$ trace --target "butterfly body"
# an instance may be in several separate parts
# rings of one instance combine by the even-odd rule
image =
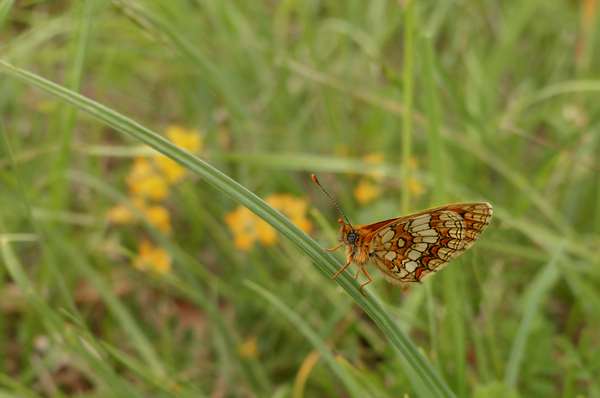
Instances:
[[[367,262],[372,261],[390,282],[398,284],[417,282],[437,271],[470,247],[489,223],[493,212],[491,204],[484,202],[450,204],[410,215],[364,225],[354,226],[340,218],[340,244],[334,250],[345,244],[347,253],[346,265],[333,276],[336,277],[354,262],[360,267],[354,278],[361,272],[369,279],[361,285],[361,289],[372,280],[366,269]]]

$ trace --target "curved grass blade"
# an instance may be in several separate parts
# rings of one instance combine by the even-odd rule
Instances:
[[[41,89],[69,103],[118,131],[143,142],[201,176],[206,182],[227,195],[236,202],[242,204],[271,225],[283,235],[305,252],[324,275],[331,276],[340,266],[333,256],[322,249],[319,244],[304,233],[285,217],[253,193],[217,169],[190,153],[177,147],[153,131],[103,105],[34,74],[0,60],[0,68],[11,76]],[[364,296],[360,293],[354,280],[346,273],[335,280],[374,321],[388,339],[391,345],[398,355],[402,365],[415,391],[419,396],[430,397],[455,397],[447,384],[418,350],[417,346],[403,333],[385,311],[380,303],[372,296]]]
[[[524,314],[514,339],[506,369],[505,378],[505,384],[511,388],[515,388],[518,381],[519,372],[525,352],[527,340],[533,326],[533,322],[535,315],[539,312],[539,308],[548,293],[560,278],[560,272],[556,264],[560,261],[563,251],[563,246],[562,244],[557,247],[554,255],[549,262],[538,274],[530,285],[528,290],[525,295]]]

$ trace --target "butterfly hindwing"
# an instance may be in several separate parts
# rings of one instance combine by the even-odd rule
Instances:
[[[362,227],[369,233],[365,242],[368,246],[369,255],[388,280],[395,283],[417,282],[434,272],[444,267],[451,259],[455,258],[469,248],[489,223],[492,213],[491,205],[483,203],[452,204],[411,215],[369,225]]]

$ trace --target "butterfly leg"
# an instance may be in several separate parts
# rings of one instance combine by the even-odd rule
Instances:
[[[365,296],[364,287],[372,282],[372,279],[370,275],[365,267],[361,267],[360,271],[364,272],[363,273],[368,279],[367,281],[362,283],[359,288],[359,290],[363,296]]]
[[[335,279],[342,273],[351,265],[352,261],[352,256],[348,256],[347,260],[344,266],[337,271],[332,277],[332,279]]]
[[[342,241],[341,243],[337,245],[334,247],[326,249],[326,251],[331,252],[333,252],[339,249],[344,243]]]

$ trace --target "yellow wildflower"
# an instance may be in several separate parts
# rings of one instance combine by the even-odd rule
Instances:
[[[258,358],[258,348],[257,339],[255,336],[251,336],[244,341],[238,348],[239,353],[242,358]]]
[[[143,239],[138,246],[138,255],[134,261],[134,266],[143,271],[152,271],[161,274],[167,274],[171,269],[171,259],[167,252],[163,249],[154,245],[153,243],[146,239]]]
[[[240,206],[225,216],[225,222],[233,233],[235,246],[242,250],[246,251],[252,248],[253,244],[258,240],[265,245],[271,245],[275,243],[277,236],[275,231],[270,225],[243,206]]]
[[[372,153],[364,156],[363,159],[364,162],[369,165],[379,165],[383,164],[384,160],[384,155],[381,153]],[[383,179],[383,175],[382,171],[377,170],[369,173],[369,176],[377,180]]]
[[[181,181],[185,177],[186,169],[180,165],[175,161],[163,155],[159,155],[154,158],[155,164],[162,174],[170,184],[174,184]]]
[[[111,223],[116,224],[128,224],[133,223],[135,217],[132,209],[124,204],[118,204],[110,209],[107,213],[107,218]],[[143,212],[146,206],[143,198],[139,197],[132,197],[131,200],[134,207]]]
[[[408,163],[409,169],[414,170],[416,170],[418,167],[418,160],[416,157],[412,156],[411,155],[408,159]]]
[[[259,217],[254,214],[245,207],[240,206],[225,216],[225,222],[233,233],[235,246],[241,250],[246,251],[252,248],[256,240],[266,247],[276,243],[278,236],[275,229]],[[266,200],[269,204],[280,211],[291,219],[295,224],[306,232],[310,232],[312,225],[306,217],[307,207],[306,201],[287,194],[277,194],[269,196]]]
[[[108,221],[114,224],[129,224],[133,222],[134,216],[130,209],[126,205],[120,204],[111,208],[107,213],[107,217]]]
[[[167,233],[171,233],[171,227],[170,214],[165,207],[158,205],[147,206],[143,198],[134,197],[132,198],[133,206],[136,208],[145,216],[149,223],[153,225],[162,232]],[[119,204],[110,209],[107,213],[107,217],[109,221],[115,224],[130,224],[134,222],[135,217],[133,211],[127,206],[123,204]]]
[[[260,219],[256,221],[256,231],[258,239],[264,246],[270,246],[275,244],[277,240],[277,236],[276,231],[273,227],[263,220]]]
[[[407,188],[413,195],[418,196],[419,196],[423,194],[425,190],[424,185],[417,179],[413,177],[409,177],[407,181]]]
[[[188,129],[178,126],[171,126],[167,128],[166,133],[167,137],[177,146],[191,152],[197,152],[201,151],[202,147],[202,140],[199,131],[192,129]]]
[[[370,202],[379,197],[381,192],[378,186],[366,179],[362,179],[354,190],[353,193],[356,199],[360,204],[364,205]]]
[[[312,230],[312,225],[306,217],[308,206],[306,201],[288,194],[274,194],[265,199],[273,207],[280,211],[291,219],[291,221],[304,231],[308,233]]]
[[[171,224],[170,214],[166,208],[162,206],[158,205],[155,205],[144,208],[144,214],[150,224],[154,226],[159,230],[164,233],[170,233],[172,229]]]
[[[166,198],[168,194],[168,187],[167,182],[164,177],[157,173],[152,164],[145,158],[141,157],[137,157],[134,161],[132,169],[127,177],[127,183],[131,194],[138,197],[156,200],[161,200]]]
[[[176,145],[191,152],[199,152],[202,148],[202,142],[200,134],[197,130],[192,130],[177,126],[170,126],[166,131],[167,137]],[[159,153],[154,159],[155,163],[157,167],[169,183],[173,184],[179,182],[185,177],[186,169],[173,160]]]

